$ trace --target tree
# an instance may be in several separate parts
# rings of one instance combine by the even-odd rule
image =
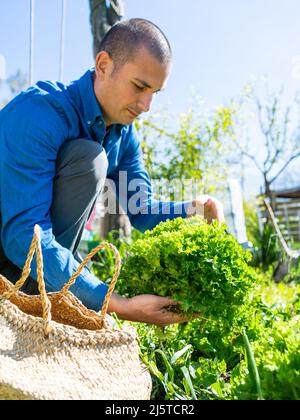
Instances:
[[[242,144],[237,136],[234,141],[237,148],[243,156],[252,161],[262,176],[264,183],[264,194],[268,197],[272,198],[272,187],[276,181],[300,155],[300,122],[299,118],[300,106],[300,98],[297,93],[291,105],[285,106],[283,99],[283,91],[276,93],[271,93],[267,90],[265,97],[259,94],[255,91],[254,86],[250,86],[247,96],[241,101],[254,111],[254,122],[258,130],[256,131],[262,140],[259,148],[255,142],[255,151],[251,151],[249,146],[253,143],[251,139],[247,138],[247,146]],[[292,115],[297,113],[298,121],[294,128]],[[247,130],[251,129],[248,123]],[[253,122],[250,115],[249,121]]]
[[[145,145],[149,144],[149,137],[152,136],[152,143],[146,156],[145,163],[152,178],[159,180],[160,191],[162,198],[176,200],[176,193],[179,200],[190,200],[198,194],[207,194],[214,193],[216,189],[221,189],[225,184],[228,175],[230,154],[232,147],[232,140],[235,109],[228,107],[222,106],[210,111],[204,110],[195,103],[194,108],[181,115],[178,128],[162,128],[151,119],[140,122],[137,127],[144,140]]]
[[[247,145],[241,143],[241,138],[237,136],[233,139],[237,148],[244,157],[253,163],[263,178],[263,195],[268,199],[263,202],[267,212],[259,230],[260,244],[258,248],[260,255],[259,259],[265,268],[272,262],[276,261],[277,265],[273,277],[282,278],[288,273],[288,266],[285,260],[292,258],[293,251],[289,250],[281,233],[275,225],[276,221],[274,216],[276,209],[276,204],[273,193],[275,181],[278,181],[281,175],[287,175],[288,171],[300,156],[300,98],[298,93],[289,105],[285,104],[283,89],[277,92],[270,92],[265,82],[262,91],[258,93],[259,85],[248,85],[247,93],[241,102],[247,107],[247,123],[246,128],[256,137],[254,152],[250,147],[254,142],[246,135]],[[262,207],[263,201],[260,197],[257,204]],[[258,139],[261,139],[260,145],[256,144]],[[281,243],[281,249],[277,246]]]

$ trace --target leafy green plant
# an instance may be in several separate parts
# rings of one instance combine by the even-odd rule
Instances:
[[[261,400],[262,394],[266,400],[299,400],[300,396],[300,351],[299,316],[296,316],[288,321],[278,319],[274,321],[272,328],[260,328],[259,335],[259,339],[252,342],[253,354],[253,358],[257,367],[255,380],[253,380],[253,374],[251,371],[242,378],[242,374],[239,379],[238,384],[234,392],[238,399],[257,399],[257,392]],[[257,374],[259,371],[259,383]]]
[[[158,400],[188,400],[192,399],[209,400],[254,400],[263,398],[267,400],[298,400],[300,396],[300,339],[299,335],[300,315],[300,286],[296,281],[282,282],[277,284],[272,281],[272,270],[261,272],[258,268],[255,275],[252,268],[248,271],[248,256],[246,266],[247,276],[254,276],[253,284],[246,288],[244,302],[240,305],[236,305],[231,319],[225,317],[223,311],[211,313],[183,324],[174,324],[162,329],[156,326],[137,323],[134,324],[138,331],[142,359],[152,374],[153,385],[151,398]],[[201,234],[196,230],[190,239],[182,235],[182,221],[178,220],[178,224],[172,223],[165,229],[166,224],[161,225],[155,235],[135,233],[133,240],[109,238],[118,248],[124,262],[129,259],[136,242],[140,242],[139,247],[148,254],[146,238],[158,240],[163,232],[170,234],[169,239],[171,245],[163,242],[164,248],[176,251],[181,243],[181,258],[197,257],[200,264],[205,264],[195,250],[201,243],[194,239],[200,236],[203,242],[206,233],[217,228],[218,232],[216,242],[231,238],[225,232],[221,234],[223,226],[217,225],[206,226]],[[106,255],[106,251],[98,256],[100,265],[96,264],[94,268],[102,279],[109,280],[113,272],[114,257]],[[132,287],[127,287],[128,279],[121,277],[118,292],[122,293],[126,289],[128,294],[134,294]],[[142,260],[134,282],[141,282],[142,264],[146,270],[146,260]],[[200,226],[204,221],[188,219],[186,228],[191,233],[189,226]],[[224,247],[231,256],[233,264],[237,255],[226,241]],[[161,266],[165,258],[160,246],[156,246],[160,256]],[[221,244],[225,263],[230,259]],[[224,301],[217,300],[217,305],[228,306]],[[176,261],[170,250],[168,260]],[[180,269],[176,274],[178,278],[183,279]],[[214,236],[211,232],[210,243],[214,243]],[[206,254],[211,247],[207,246],[203,248]],[[115,317],[118,325],[125,323]],[[91,249],[99,243],[90,243]],[[192,247],[192,253],[185,252]],[[211,252],[216,252],[216,244]],[[243,332],[247,330],[247,339]],[[185,271],[186,275],[193,271]]]
[[[226,232],[226,226],[216,222],[210,225],[198,215],[197,217],[187,219],[179,218],[159,224],[151,231],[147,231],[142,239],[138,240],[132,244],[129,255],[121,273],[121,291],[130,295],[149,293],[164,296],[169,296],[180,303],[180,310],[186,313],[199,312],[205,318],[221,319],[226,321],[227,326],[232,326],[237,313],[256,283],[256,273],[248,264],[251,259],[251,254],[243,249],[236,241],[234,237]]]
[[[299,399],[300,362],[299,339],[299,304],[300,286],[294,283],[284,284],[274,284],[271,280],[265,281],[260,275],[260,284],[243,308],[245,312],[244,325],[247,330],[247,337],[242,329],[233,331],[225,331],[219,321],[207,322],[200,319],[181,325],[172,325],[162,329],[146,325],[138,325],[143,359],[149,366],[154,382],[152,399],[194,399],[189,388],[183,386],[184,377],[182,369],[185,366],[190,375],[192,386],[197,399],[255,400],[263,398],[267,400]]]
[[[253,245],[253,252],[252,250],[253,258],[251,264],[256,267],[260,267],[264,270],[268,270],[272,266],[274,270],[274,265],[283,259],[283,255],[276,232],[270,223],[266,222],[260,229],[257,206],[253,203],[244,203],[245,218],[246,222],[247,235],[250,241]]]
[[[187,344],[187,342],[192,342],[192,335],[201,334],[199,328],[203,322],[196,320],[186,325],[173,325],[163,329],[147,325],[139,324],[137,326],[140,338],[142,358],[152,374],[153,382],[153,388],[152,399],[177,399],[181,400],[192,399],[224,399],[227,394],[225,381],[226,367],[226,362],[219,360],[216,356],[212,359],[203,357],[199,357],[200,352],[196,344]]]
[[[300,285],[293,282],[276,284],[271,280],[259,274],[259,284],[243,306],[244,315],[242,328],[226,331],[221,320],[209,321],[202,319],[195,319],[188,323],[171,325],[163,328],[145,324],[134,324],[138,331],[142,359],[152,374],[153,385],[151,398],[157,400],[185,400],[189,399],[212,400],[256,400],[262,397],[267,400],[299,399],[300,361],[299,341]],[[248,344],[245,343],[244,328],[247,332]]]

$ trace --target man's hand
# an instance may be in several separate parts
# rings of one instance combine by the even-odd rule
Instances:
[[[194,200],[193,200],[187,211],[187,217],[198,215],[202,215],[206,219],[208,223],[212,223],[214,220],[218,220],[221,222],[225,222],[223,206],[221,202],[214,198],[207,195],[201,195]]]
[[[131,321],[148,323],[149,324],[154,324],[163,327],[170,324],[186,322],[191,320],[173,312],[168,311],[166,307],[177,303],[167,297],[162,297],[150,294],[140,295],[128,299],[114,293],[111,298],[108,310],[108,312],[115,312],[120,319]]]

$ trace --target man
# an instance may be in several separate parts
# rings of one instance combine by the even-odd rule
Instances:
[[[26,258],[35,224],[39,224],[42,230],[41,241],[44,260],[44,271],[47,291],[59,291],[78,267],[76,251],[86,222],[107,177],[114,182],[118,199],[126,210],[133,226],[142,231],[152,228],[160,222],[180,216],[185,217],[195,214],[197,207],[203,210],[209,222],[213,219],[223,220],[223,209],[218,201],[208,197],[202,197],[189,203],[185,202],[161,203],[152,198],[149,177],[143,166],[140,144],[132,124],[139,115],[149,111],[154,95],[164,88],[170,71],[172,54],[168,40],[159,28],[151,22],[141,19],[132,19],[113,26],[102,41],[94,69],[90,69],[78,80],[66,86],[61,83],[41,82],[19,95],[0,112],[0,173],[1,233],[2,255],[0,263],[0,272],[13,281],[17,281]],[[182,317],[165,309],[173,302],[168,298],[150,295],[136,296],[130,299],[114,294],[109,304],[109,312],[116,312],[121,319],[164,325],[185,321]],[[101,307],[108,288],[85,269],[70,290],[88,307],[98,311]],[[26,285],[24,291],[32,294],[36,288],[36,271],[34,266],[31,273],[32,277]],[[137,190],[139,190],[139,204],[134,208],[129,204]],[[133,183],[138,187],[135,191],[129,186]]]

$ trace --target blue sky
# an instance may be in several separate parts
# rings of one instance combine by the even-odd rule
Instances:
[[[192,0],[188,2],[177,0],[124,0],[125,8],[125,18],[142,17],[152,20],[162,28],[172,44],[174,55],[173,68],[166,91],[158,95],[154,109],[161,105],[170,104],[169,109],[175,118],[189,106],[192,90],[196,89],[209,106],[224,103],[232,97],[239,94],[243,86],[254,76],[266,75],[275,89],[284,86],[287,98],[291,97],[300,86],[300,31],[299,26],[300,0]],[[7,76],[16,72],[18,68],[28,72],[29,54],[29,8],[30,0],[0,0],[0,73],[4,61]],[[35,50],[34,63],[34,80],[47,79],[58,80],[59,70],[59,52],[61,0],[36,0]],[[67,0],[64,82],[79,78],[93,62],[92,49],[92,39],[90,31],[88,0]],[[0,92],[0,101],[5,93],[3,88]]]

